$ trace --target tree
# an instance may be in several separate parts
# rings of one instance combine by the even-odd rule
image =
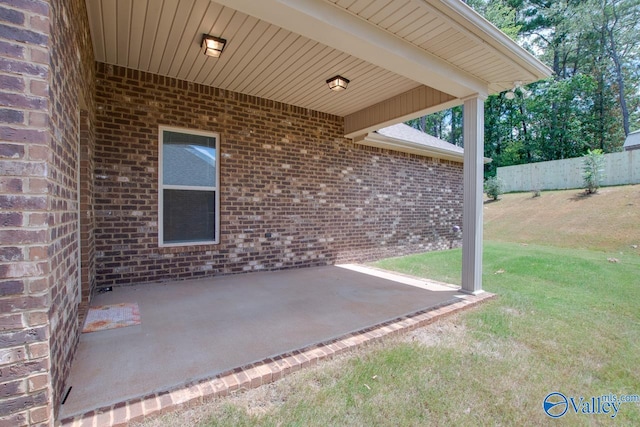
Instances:
[[[604,171],[604,156],[602,150],[596,149],[594,150],[589,150],[584,157],[583,174],[583,178],[585,183],[585,187],[588,194],[596,193],[601,184]]]
[[[463,141],[462,116],[462,107],[458,106],[451,109],[445,110],[426,116],[421,117],[407,121],[406,124],[414,128],[451,143],[455,145],[462,146]]]
[[[468,0],[465,2],[481,13],[494,24],[552,68],[555,74],[552,78],[526,86],[524,91],[517,89],[514,99],[507,99],[503,93],[488,97],[485,104],[485,156],[494,159],[485,169],[485,176],[493,176],[497,167],[501,166],[582,156],[590,150],[599,149],[605,152],[621,151],[625,136],[640,120],[640,39],[637,35],[640,31],[640,0]],[[449,110],[414,121],[415,126],[445,140],[462,145],[461,108]]]
[[[485,5],[476,9],[482,12],[491,4],[506,4],[516,10],[517,21],[521,26],[519,41],[554,69],[554,79],[533,85],[535,95],[531,99],[507,101],[507,111],[502,112],[511,126],[503,126],[497,131],[502,132],[499,143],[490,144],[488,139],[497,137],[495,130],[486,129],[487,147],[501,146],[502,151],[520,152],[520,156],[499,157],[496,166],[503,160],[516,163],[580,156],[590,149],[599,148],[606,152],[620,150],[629,126],[640,117],[640,84],[638,34],[640,18],[640,0],[475,0]],[[504,141],[510,141],[518,150],[503,150]],[[496,103],[491,96],[486,104]],[[485,122],[492,123],[488,116]],[[493,108],[485,108],[488,113]]]
[[[601,45],[606,51],[613,64],[612,71],[617,87],[617,93],[625,136],[630,133],[630,115],[627,103],[626,81],[625,70],[629,63],[636,61],[637,68],[638,39],[637,35],[640,28],[640,0],[598,0],[597,2],[591,1],[587,3],[599,10],[599,14],[590,14],[593,31],[601,35]]]
[[[522,24],[517,19],[517,10],[509,4],[509,2],[501,1],[469,0],[465,2],[477,11],[513,40],[517,40],[518,37],[522,29]]]
[[[535,161],[543,161],[579,157],[587,150],[595,146],[595,137],[590,129],[594,120],[594,109],[593,94],[596,88],[596,84],[591,76],[579,74],[563,80],[551,79],[538,85],[538,95],[531,98],[527,104],[531,112],[530,120],[536,128],[536,133],[533,137],[537,150]]]
[[[504,193],[503,189],[504,185],[501,179],[497,177],[490,177],[485,181],[484,188],[486,195],[494,200],[498,200],[499,196]]]

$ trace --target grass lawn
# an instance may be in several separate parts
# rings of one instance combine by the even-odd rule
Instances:
[[[592,250],[536,245],[536,240],[548,245],[548,229],[538,229],[539,236],[529,233],[526,244],[506,241],[506,233],[484,243],[484,288],[500,296],[478,308],[440,321],[400,337],[385,340],[289,376],[278,382],[205,405],[147,421],[146,426],[254,426],[346,426],[388,426],[569,425],[640,425],[640,403],[621,403],[614,420],[609,414],[592,415],[575,414],[572,408],[560,419],[554,420],[543,413],[542,404],[546,395],[557,390],[579,402],[580,396],[591,404],[591,397],[606,395],[640,395],[640,258],[638,250],[620,250],[622,244],[619,236],[599,250]],[[459,283],[461,263],[460,249],[380,261],[376,266],[452,283]],[[606,231],[599,235],[594,230],[589,242],[606,240]]]
[[[467,416],[443,414],[444,418],[436,417],[436,424],[449,423],[472,425],[477,421],[490,424],[494,421],[512,425],[548,424],[551,420],[542,411],[542,400],[550,392],[559,391],[568,396],[588,398],[605,394],[640,394],[640,257],[633,253],[625,254],[495,242],[486,242],[484,250],[484,289],[499,294],[498,299],[459,317],[458,322],[465,331],[465,342],[454,345],[449,361],[463,368],[466,357],[472,354],[464,377],[472,373],[470,387],[482,398]],[[459,273],[451,273],[461,262],[460,250],[450,251],[381,261],[378,266],[442,280],[458,281]],[[615,422],[624,425],[640,425],[640,404],[625,403],[620,408]],[[561,420],[563,424],[575,425],[604,424],[612,421],[605,415],[578,415],[567,413]],[[446,395],[458,402],[466,401],[464,382],[453,382],[465,392]],[[441,349],[433,349],[435,355],[442,355]]]
[[[542,244],[549,246],[611,251],[629,251],[632,245],[640,246],[640,185],[601,188],[596,194],[586,196],[584,190],[546,191],[539,197],[533,198],[531,193],[518,193],[502,195],[500,201],[485,203],[484,216],[484,229],[486,237],[493,241],[518,242]]]

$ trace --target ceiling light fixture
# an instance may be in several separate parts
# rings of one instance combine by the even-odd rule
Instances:
[[[218,58],[221,54],[226,44],[226,40],[224,39],[206,34],[204,34],[202,39],[201,46],[204,54],[211,57]]]
[[[347,86],[348,85],[350,81],[347,79],[339,75],[337,75],[327,80],[326,82],[330,89],[334,91],[341,91],[346,90]]]

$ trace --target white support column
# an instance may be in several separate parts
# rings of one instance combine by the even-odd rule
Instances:
[[[484,157],[484,98],[480,96],[475,96],[464,101],[463,118],[464,162],[463,232],[462,279],[462,292],[475,294],[482,292],[482,256],[483,234],[483,179]]]

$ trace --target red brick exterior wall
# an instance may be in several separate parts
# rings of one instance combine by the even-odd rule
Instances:
[[[47,224],[49,218],[48,175],[49,142],[48,113],[48,82],[50,73],[48,59],[49,31],[48,27],[49,5],[44,2],[10,2],[2,4],[0,12],[0,222],[0,376],[2,383],[0,397],[0,425],[22,425],[51,418],[51,394],[49,370],[50,362],[48,309],[50,305],[50,296],[48,292],[50,267],[49,257],[50,241]]]
[[[458,246],[460,237],[451,228],[462,223],[462,164],[360,146],[343,137],[342,119],[333,116],[227,91],[104,64],[98,64],[95,164],[96,268],[98,286],[115,285],[251,271],[322,265],[341,262],[366,260]],[[219,245],[168,248],[158,248],[158,125],[164,125],[218,132],[221,136],[221,236]]]
[[[53,0],[49,1],[6,0],[0,6],[0,361],[0,425],[52,425],[78,337],[78,306],[80,294],[78,263],[78,130],[80,104],[92,115],[95,73],[84,1]]]
[[[79,207],[80,146],[88,143],[81,138],[81,117],[88,123],[84,128],[90,127],[94,116],[95,76],[95,66],[85,2],[81,0],[53,0],[51,10],[52,46],[50,57],[52,73],[50,81],[51,147],[50,182],[49,186],[50,208],[49,231],[50,235],[51,273],[49,280],[51,304],[49,315],[51,326],[50,344],[51,352],[51,371],[54,409],[56,412],[63,396],[66,377],[69,371],[79,335],[79,306],[82,297],[79,266]]]
[[[64,387],[79,335],[79,319],[95,287],[260,270],[300,267],[378,258],[460,245],[452,226],[462,224],[462,164],[357,146],[342,136],[341,118],[265,100],[112,66],[94,64],[84,0],[5,0],[0,6],[0,426],[51,425],[64,392]],[[160,124],[219,132],[221,136],[221,243],[216,245],[158,249],[158,128]]]
[[[94,161],[95,139],[93,121],[88,111],[84,109],[80,113],[80,222],[81,274],[81,293],[80,320],[84,319],[91,297],[96,285],[95,274],[95,231],[94,202],[95,197],[94,184]]]

